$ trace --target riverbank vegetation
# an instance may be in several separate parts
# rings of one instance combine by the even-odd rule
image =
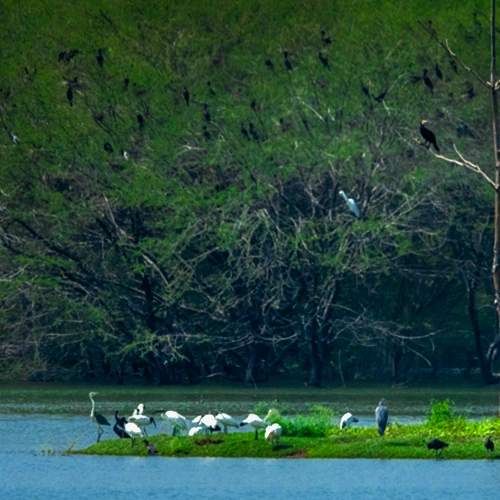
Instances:
[[[194,384],[217,378],[259,384],[274,376],[304,380],[312,387],[330,380],[390,380],[395,384],[453,373],[472,378],[482,359],[483,380],[497,383],[499,334],[491,299],[492,193],[479,175],[438,161],[422,144],[418,124],[426,118],[443,155],[454,155],[454,144],[478,164],[493,166],[489,94],[461,66],[457,66],[415,21],[420,19],[481,74],[489,69],[489,1],[443,2],[356,0],[351,2],[258,0],[207,3],[200,0],[172,1],[84,0],[75,5],[62,1],[35,0],[25,3],[2,1],[0,120],[0,378],[19,380],[82,380]],[[342,190],[356,200],[361,215],[356,218],[338,193]],[[173,439],[159,436],[157,445],[166,453]]]
[[[185,436],[154,435],[147,438],[158,450],[160,456],[170,457],[295,458],[390,458],[423,459],[436,458],[436,451],[427,449],[427,443],[437,438],[449,445],[438,455],[448,459],[475,459],[500,458],[498,451],[491,453],[483,446],[490,435],[495,442],[497,435],[500,443],[500,418],[486,419],[480,422],[470,422],[465,417],[455,414],[453,402],[445,401],[431,401],[431,408],[424,423],[419,425],[402,425],[395,422],[389,425],[384,436],[379,436],[376,427],[353,427],[341,429],[337,425],[332,428],[332,413],[330,409],[318,406],[312,407],[308,415],[291,418],[281,416],[275,409],[270,420],[283,426],[283,434],[278,445],[274,446],[264,440],[264,431],[260,432],[258,441],[254,439],[254,433],[233,433],[191,437]],[[133,446],[130,439],[115,439],[102,441],[83,450],[73,451],[69,453],[97,455],[147,456],[147,451],[141,439],[137,439]]]

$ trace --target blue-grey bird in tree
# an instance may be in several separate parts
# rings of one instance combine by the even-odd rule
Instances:
[[[378,406],[375,411],[375,418],[378,429],[380,436],[383,436],[387,425],[388,419],[388,411],[385,403],[385,399],[383,397],[380,401]]]
[[[339,193],[344,199],[346,202],[350,210],[355,216],[359,218],[360,216],[360,212],[356,202],[353,198],[348,198],[343,190],[342,189]]]
[[[110,426],[110,424],[105,417],[95,411],[95,403],[93,397],[98,394],[94,392],[90,392],[89,397],[92,403],[92,408],[90,416],[93,423],[97,425],[98,429],[97,442],[99,442],[100,438],[104,431],[100,426]]]

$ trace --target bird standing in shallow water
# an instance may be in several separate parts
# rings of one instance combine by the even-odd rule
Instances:
[[[422,119],[420,127],[420,132],[425,141],[424,145],[426,145],[429,149],[431,144],[434,146],[435,150],[439,152],[440,151],[438,145],[437,147],[437,142],[435,134],[432,131],[425,127],[426,122],[428,121]]]
[[[105,417],[95,411],[95,403],[93,397],[99,393],[94,392],[90,392],[89,397],[92,403],[92,407],[90,415],[92,422],[96,424],[98,428],[97,442],[99,442],[100,438],[104,431],[100,426],[110,426],[110,424]]]
[[[339,193],[344,199],[346,202],[350,210],[355,216],[359,218],[360,216],[360,212],[356,202],[353,198],[348,198],[343,190],[342,189]]]
[[[385,399],[383,397],[379,403],[378,407],[376,408],[375,413],[376,422],[378,430],[380,436],[384,435],[388,420],[388,411],[385,403]]]
[[[490,454],[490,456],[491,456],[494,450],[494,443],[491,439],[491,435],[490,435],[484,445],[486,449]]]
[[[449,446],[448,444],[436,438],[437,439],[434,439],[428,443],[427,444],[428,449],[430,450],[432,449],[436,451],[436,460],[438,457],[438,453],[440,450],[439,456],[441,455],[442,451],[444,448]]]

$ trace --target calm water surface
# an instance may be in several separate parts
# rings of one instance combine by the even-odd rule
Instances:
[[[88,392],[94,390],[100,393],[97,397],[97,409],[111,420],[115,409],[120,409],[125,415],[141,401],[151,408],[178,410],[188,416],[194,416],[209,409],[225,411],[239,417],[249,413],[257,402],[279,400],[288,404],[292,411],[307,411],[307,404],[323,404],[333,408],[339,414],[349,410],[360,416],[360,425],[373,425],[373,410],[382,395],[388,400],[392,420],[403,422],[421,422],[431,397],[439,399],[449,397],[456,402],[457,410],[473,418],[494,417],[498,411],[498,388],[467,387],[415,388],[392,389],[385,387],[313,390],[305,388],[189,387],[170,388],[61,386],[33,385],[0,386],[0,427],[3,431],[0,443],[0,491],[11,499],[62,498],[76,499],[94,497],[121,498],[128,496],[147,498],[204,499],[223,497],[228,499],[297,498],[302,499],[324,497],[349,499],[443,499],[500,498],[500,461],[328,460],[209,459],[191,458],[62,456],[58,453],[70,447],[83,448],[95,441],[95,426],[90,422]],[[112,430],[107,428],[103,438],[114,438]],[[163,432],[161,426],[149,434]]]

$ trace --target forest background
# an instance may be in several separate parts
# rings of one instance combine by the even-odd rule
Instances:
[[[493,172],[490,93],[434,41],[416,19],[450,46],[460,58],[487,80],[490,61],[489,3],[378,0],[328,1],[233,0],[219,1],[94,1],[2,0],[0,14],[0,378],[15,380],[96,380],[122,383],[137,380],[165,384],[224,379],[260,383],[273,377],[303,380],[316,387],[328,380],[389,380],[396,383],[457,375],[498,383],[500,340],[492,297],[493,191],[480,175],[437,159],[423,144],[418,125],[426,118],[442,154],[455,158],[454,145],[487,172]],[[361,217],[353,215],[338,191],[356,200]]]

